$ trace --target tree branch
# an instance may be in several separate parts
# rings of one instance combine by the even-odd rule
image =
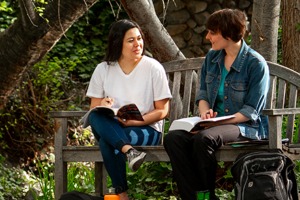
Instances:
[[[21,15],[22,27],[25,28],[30,24],[34,26],[38,26],[36,24],[37,17],[39,17],[37,13],[34,10],[34,5],[32,1],[33,0],[19,0],[19,3]]]
[[[141,26],[146,38],[146,45],[150,50],[154,57],[161,62],[180,59],[185,59],[185,57],[179,49],[173,40],[159,20],[156,14],[153,4],[151,0],[121,0],[121,2],[128,15]]]
[[[31,0],[20,0],[19,3],[26,3],[19,6],[22,7],[22,17],[17,19],[10,27],[3,32],[0,33],[0,82],[0,110],[6,102],[8,97],[12,92],[14,88],[18,83],[23,73],[30,67],[42,59],[45,54],[52,49],[55,44],[72,25],[80,17],[93,5],[98,1],[96,0],[55,0],[49,1],[47,6],[45,8],[43,18],[39,17],[34,17],[33,8],[29,4]],[[27,19],[31,19],[35,23],[28,23]],[[59,18],[57,14],[58,12],[63,13]],[[48,23],[45,19],[46,19],[50,22]]]

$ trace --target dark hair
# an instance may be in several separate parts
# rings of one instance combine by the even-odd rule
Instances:
[[[232,41],[237,42],[241,40],[244,36],[246,31],[246,26],[247,20],[246,16],[242,11],[235,9],[223,9],[221,10],[215,11],[208,19],[206,24],[206,28],[214,32],[219,33],[226,39],[230,38]]]
[[[140,31],[143,41],[144,39],[144,35],[139,25],[135,22],[131,20],[127,19],[123,19],[113,23],[110,29],[110,30],[108,38],[108,46],[106,52],[106,54],[104,60],[108,63],[117,61],[120,57],[122,53],[123,44],[123,40],[126,33],[129,29],[136,28]],[[144,48],[143,50],[143,55],[144,53]]]

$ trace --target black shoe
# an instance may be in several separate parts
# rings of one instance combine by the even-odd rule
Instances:
[[[137,171],[139,167],[140,167],[144,160],[146,155],[146,153],[144,152],[137,151],[136,149],[132,148],[130,149],[126,152],[126,154],[129,168],[133,171]]]
[[[216,193],[210,193],[210,200],[221,200],[214,194]]]

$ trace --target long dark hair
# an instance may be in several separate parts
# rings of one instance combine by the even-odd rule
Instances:
[[[140,31],[143,41],[144,39],[144,35],[139,25],[135,22],[131,20],[127,19],[123,19],[113,23],[110,29],[110,30],[108,38],[108,45],[104,59],[109,65],[111,63],[109,62],[114,62],[118,60],[120,57],[122,53],[123,44],[123,40],[126,33],[129,29],[136,28]],[[141,54],[144,54],[144,50],[143,48],[143,53]]]

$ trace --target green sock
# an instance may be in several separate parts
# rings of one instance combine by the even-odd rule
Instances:
[[[197,193],[197,200],[209,200],[210,198],[210,192],[208,191],[200,191],[198,192]]]

